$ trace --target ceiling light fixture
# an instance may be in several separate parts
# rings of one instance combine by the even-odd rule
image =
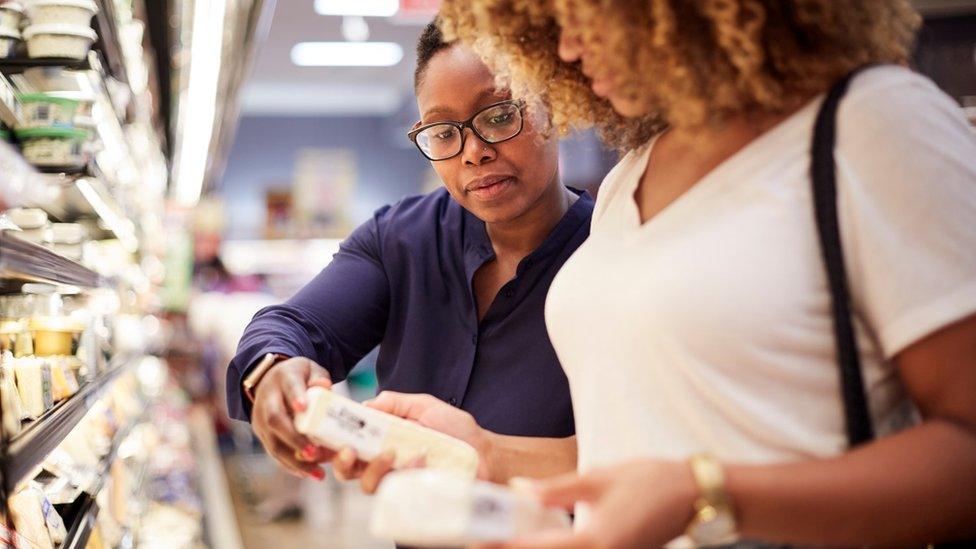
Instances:
[[[195,206],[200,198],[207,173],[207,167],[215,126],[225,18],[225,2],[197,0],[194,4],[193,18],[190,41],[190,58],[186,91],[181,99],[179,129],[180,143],[175,163],[175,198],[180,205],[188,207]]]
[[[294,64],[300,66],[331,66],[354,67],[383,67],[394,66],[402,60],[404,52],[401,45],[393,42],[303,42],[295,45],[291,51],[291,58]]]
[[[321,15],[352,16],[377,17],[387,17],[395,15],[399,9],[399,0],[316,0],[314,6],[317,13]]]

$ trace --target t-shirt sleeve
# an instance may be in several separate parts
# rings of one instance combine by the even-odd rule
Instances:
[[[924,77],[896,67],[884,67],[866,72],[855,80],[839,111],[837,151],[839,214],[854,307],[877,336],[888,359],[925,336],[976,313],[976,138],[955,102]]]

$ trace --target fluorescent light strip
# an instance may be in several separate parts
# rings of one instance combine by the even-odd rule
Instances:
[[[177,159],[176,188],[176,199],[182,206],[193,207],[199,200],[206,174],[216,115],[216,105],[222,53],[226,2],[218,0],[195,0],[190,47],[190,63],[187,89],[181,109],[181,143]]]
[[[303,42],[295,45],[291,52],[291,58],[294,64],[300,66],[342,66],[349,67],[358,66],[383,67],[396,65],[403,59],[403,49],[399,44],[392,42]]]
[[[399,9],[399,0],[316,0],[314,6],[317,13],[323,15],[388,17],[396,14]]]

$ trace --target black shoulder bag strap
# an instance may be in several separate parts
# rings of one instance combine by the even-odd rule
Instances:
[[[832,314],[848,441],[851,448],[874,439],[874,431],[866,395],[850,307],[850,300],[841,242],[837,209],[836,171],[834,156],[838,106],[852,78],[866,67],[862,67],[845,76],[832,87],[823,102],[816,120],[812,144],[811,167],[812,192],[818,234],[832,298]],[[973,540],[928,545],[935,549],[959,549],[976,546]]]
[[[848,87],[850,81],[860,70],[855,70],[844,77],[831,88],[823,102],[817,117],[812,141],[811,168],[812,191],[818,235],[826,269],[832,300],[832,314],[848,441],[851,447],[870,441],[875,436],[866,395],[850,307],[850,299],[840,235],[837,206],[836,172],[834,155],[838,106]]]

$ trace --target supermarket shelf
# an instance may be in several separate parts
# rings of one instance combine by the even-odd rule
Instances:
[[[102,279],[97,273],[46,248],[16,237],[12,231],[0,231],[0,290],[9,285],[9,281],[26,282],[36,282],[92,288],[102,285]]]
[[[82,60],[62,58],[21,58],[5,59],[0,62],[0,72],[7,74],[16,74],[28,69],[35,67],[63,67],[70,70],[90,70],[92,66],[90,57]]]
[[[110,73],[115,79],[128,85],[129,81],[124,57],[118,32],[118,19],[114,0],[95,0],[99,8],[95,18],[95,26],[99,38],[95,46],[104,56]]]
[[[59,445],[100,397],[104,391],[119,374],[129,368],[135,361],[131,356],[114,360],[107,371],[91,382],[82,387],[78,393],[58,404],[30,425],[20,434],[9,442],[5,449],[2,466],[5,475],[3,480],[7,493],[12,493],[19,482],[39,464],[44,460],[49,453]],[[114,453],[109,455],[114,459]]]
[[[69,526],[67,537],[59,549],[84,549],[96,523],[98,514],[100,510],[96,502],[97,494],[102,490],[109,475],[113,464],[116,460],[119,448],[122,443],[131,433],[134,427],[148,419],[145,411],[140,417],[132,421],[115,435],[110,452],[102,460],[98,478],[92,489],[88,493],[83,492],[78,501],[72,504],[70,508],[75,510],[70,516],[75,517],[73,521]]]
[[[65,542],[61,545],[61,549],[84,549],[96,524],[99,508],[93,496],[83,493],[79,498],[81,503],[76,503],[78,510],[75,515],[79,518],[70,525]]]

